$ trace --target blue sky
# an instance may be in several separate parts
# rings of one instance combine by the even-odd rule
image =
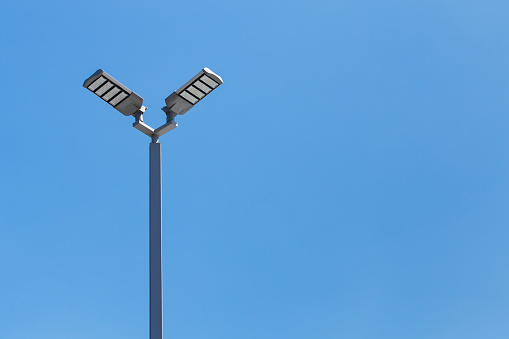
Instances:
[[[148,137],[131,127],[134,119],[121,115],[82,87],[83,81],[100,67],[144,98],[146,123],[156,127],[164,122],[164,99],[205,66],[222,76],[225,83],[185,115],[177,118],[180,127],[161,138],[163,163],[164,338],[252,339],[415,338],[504,338],[509,336],[509,251],[509,199],[508,122],[509,59],[508,4],[504,1],[228,1],[106,1],[26,1],[5,3],[0,14],[0,85],[3,113],[0,206],[0,337],[4,339],[47,338],[148,338]]]

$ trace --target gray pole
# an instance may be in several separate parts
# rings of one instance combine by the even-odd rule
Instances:
[[[150,144],[149,167],[150,176],[149,179],[149,194],[150,216],[149,235],[150,241],[149,245],[150,259],[150,332],[150,339],[162,339],[162,244],[162,200],[161,177],[161,145],[158,141],[158,136],[154,135]]]

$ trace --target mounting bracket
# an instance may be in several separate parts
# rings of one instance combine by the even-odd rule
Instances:
[[[157,138],[172,130],[179,125],[174,121],[174,114],[168,111],[166,107],[163,108],[167,116],[167,123],[155,129],[144,123],[143,118],[143,114],[147,108],[143,105],[139,111],[132,115],[135,117],[135,121],[132,126],[148,136],[152,138],[156,137]]]

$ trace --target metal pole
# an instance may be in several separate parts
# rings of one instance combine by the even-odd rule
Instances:
[[[158,136],[153,136],[150,144],[149,167],[150,176],[149,177],[149,202],[150,216],[149,235],[150,241],[149,245],[150,259],[150,339],[162,339],[162,244],[162,200],[161,177],[161,145],[158,141]]]

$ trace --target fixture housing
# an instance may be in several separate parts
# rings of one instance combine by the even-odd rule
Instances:
[[[143,98],[119,82],[100,68],[84,82],[83,86],[101,98],[123,114],[127,116],[133,115],[139,111],[144,111],[145,109],[143,105]]]
[[[184,114],[206,96],[223,83],[221,77],[214,73],[209,68],[205,68],[187,82],[180,88],[165,99],[166,107],[162,109],[167,113],[171,113],[175,115],[180,115]]]

